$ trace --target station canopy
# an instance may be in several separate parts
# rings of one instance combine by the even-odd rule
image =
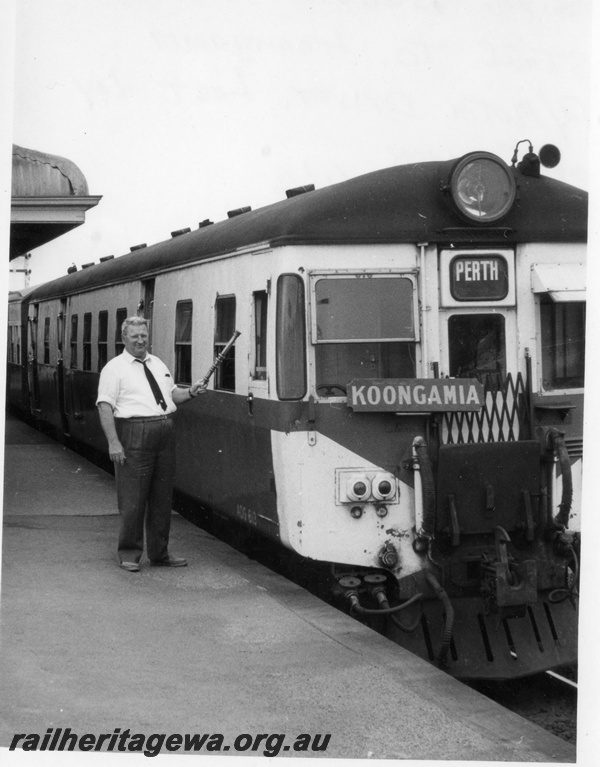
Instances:
[[[101,196],[89,196],[87,181],[78,167],[71,161],[65,158],[13,145],[12,166],[12,183],[10,261],[45,244],[84,223],[86,212],[99,203]]]

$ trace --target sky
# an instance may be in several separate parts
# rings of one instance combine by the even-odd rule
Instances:
[[[85,225],[32,253],[32,286],[64,274],[69,265],[96,262],[103,256],[127,254],[131,245],[168,240],[171,231],[227,218],[227,210],[249,205],[254,209],[284,199],[286,188],[312,183],[320,188],[376,169],[416,161],[452,159],[473,150],[490,150],[509,162],[516,142],[528,138],[536,149],[548,142],[559,146],[563,161],[550,175],[587,189],[592,0],[223,0],[17,0],[15,7],[14,105],[12,139],[18,145],[70,158],[86,176],[91,195],[103,195],[99,205],[88,212]]]
[[[248,205],[255,209],[285,198],[287,188],[311,183],[320,188],[376,169],[412,162],[450,159],[475,150],[493,151],[509,163],[517,140],[529,139],[536,150],[548,142],[559,146],[563,161],[547,175],[586,189],[598,181],[588,170],[599,165],[600,153],[589,137],[599,130],[597,101],[590,104],[591,77],[600,60],[592,41],[594,0],[5,0],[0,6],[0,93],[7,94],[0,120],[0,224],[8,222],[10,143],[68,158],[77,164],[88,181],[90,194],[103,196],[99,204],[88,212],[85,225],[33,252],[31,286],[64,275],[68,267],[126,253],[132,245],[170,239],[170,231],[226,218],[228,210]],[[580,707],[580,732],[597,728],[597,716],[591,707]],[[598,301],[589,306],[594,328],[600,324]],[[600,336],[591,334],[593,351]]]

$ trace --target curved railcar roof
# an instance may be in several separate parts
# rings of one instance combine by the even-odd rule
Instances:
[[[34,290],[31,300],[88,290],[157,273],[164,269],[216,256],[259,243],[268,243],[273,246],[288,244],[339,244],[425,242],[451,243],[462,245],[496,241],[505,245],[520,242],[584,242],[587,238],[587,192],[548,177],[531,177],[514,170],[518,186],[517,200],[505,218],[492,228],[466,224],[456,213],[442,189],[456,160],[444,162],[429,162],[398,166],[373,172],[321,189],[305,193],[159,243],[52,281]]]

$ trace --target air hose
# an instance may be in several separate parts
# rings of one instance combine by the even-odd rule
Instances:
[[[438,655],[437,660],[440,665],[445,665],[448,651],[453,637],[454,619],[454,609],[450,600],[446,592],[432,573],[428,570],[425,574],[427,580],[436,593],[436,595],[443,605],[445,610],[445,618],[444,627],[442,632],[441,647]]]
[[[568,452],[564,438],[564,434],[552,426],[547,433],[547,438],[558,459],[562,474],[562,497],[559,506],[559,510],[553,521],[556,527],[567,528],[569,523],[569,516],[571,508],[573,495],[573,484],[571,466]]]
[[[566,584],[565,588],[559,588],[551,591],[548,597],[549,601],[553,603],[558,603],[572,597],[579,580],[579,563],[577,555],[573,546],[568,544],[565,548],[565,554],[570,555],[570,560],[573,564],[573,574],[571,583],[569,583],[568,569],[565,573]]]
[[[407,608],[423,597],[421,593],[416,594],[405,602],[399,605],[392,607],[385,607],[378,609],[363,608],[358,601],[358,596],[350,593],[347,595],[351,602],[351,611],[361,615],[392,615]]]

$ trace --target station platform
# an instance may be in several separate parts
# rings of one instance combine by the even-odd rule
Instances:
[[[575,747],[508,711],[221,542],[174,513],[170,551],[189,560],[188,568],[154,568],[144,559],[140,573],[130,573],[116,566],[118,520],[113,478],[74,453],[9,416],[5,430],[4,520],[0,620],[0,758],[15,756],[23,744],[57,743],[59,738],[77,736],[75,745],[127,753],[141,750],[142,736],[165,735],[159,761],[171,752],[180,754],[379,759],[574,763]],[[199,751],[194,751],[194,735],[208,735]],[[15,752],[7,752],[16,735],[23,735]]]

